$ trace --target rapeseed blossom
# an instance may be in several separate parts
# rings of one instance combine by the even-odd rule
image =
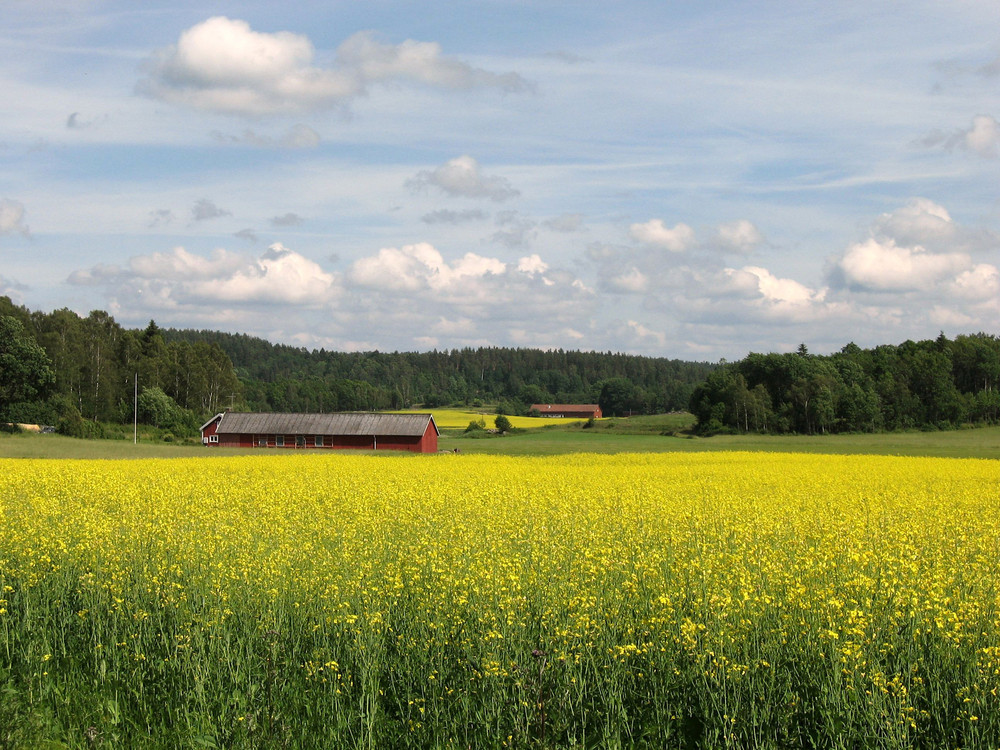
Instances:
[[[1000,465],[990,461],[732,453],[554,457],[304,455],[136,461],[0,461],[0,673],[15,699],[7,703],[23,746],[45,740],[173,747],[204,741],[227,747],[476,746],[704,746],[851,745],[995,747],[1000,741]]]

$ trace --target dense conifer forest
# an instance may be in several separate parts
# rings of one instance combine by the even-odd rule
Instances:
[[[169,331],[165,332],[169,342],[210,343],[228,354],[244,387],[244,398],[249,409],[275,411],[316,411],[394,409],[418,405],[429,408],[450,404],[473,406],[491,405],[508,414],[522,414],[534,403],[600,403],[610,414],[655,413],[686,409],[692,391],[714,367],[708,364],[613,353],[503,348],[471,348],[424,352],[333,352],[278,345],[254,337],[209,331]]]

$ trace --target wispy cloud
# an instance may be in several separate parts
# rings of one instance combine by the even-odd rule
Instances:
[[[177,219],[170,209],[154,209],[149,212],[147,227],[154,228],[171,224]]]
[[[304,221],[304,218],[295,213],[290,212],[279,216],[275,216],[270,219],[271,226],[280,227],[289,227],[301,225]]]
[[[405,184],[412,190],[417,191],[430,187],[435,187],[452,196],[477,199],[481,198],[499,202],[505,201],[520,195],[519,191],[513,188],[508,180],[502,176],[484,174],[478,162],[472,156],[464,155],[452,159],[432,170],[422,170]]]
[[[553,231],[570,233],[575,232],[582,228],[583,224],[583,215],[579,213],[565,213],[546,220],[542,223],[544,227]]]
[[[228,216],[232,216],[232,211],[218,207],[213,201],[204,198],[198,200],[192,208],[191,214],[193,220],[199,222]]]
[[[265,135],[251,129],[246,129],[239,135],[227,134],[217,130],[211,133],[211,137],[218,142],[226,144],[243,145],[268,148],[310,149],[319,146],[321,139],[320,135],[309,126],[302,124],[296,124],[283,134],[277,136]]]
[[[426,224],[457,224],[474,221],[479,221],[487,218],[487,214],[480,210],[476,209],[469,209],[457,211],[446,209],[439,209],[422,216],[420,220]]]
[[[938,130],[933,131],[917,141],[918,145],[930,148],[940,147],[948,151],[959,150],[970,152],[979,156],[987,158],[995,158],[1000,150],[1000,125],[995,118],[989,115],[978,115],[973,118],[970,127],[946,132]]]
[[[23,205],[18,201],[7,199],[0,199],[0,235],[11,234],[20,234],[27,237],[30,233],[29,228],[25,222],[26,211]]]

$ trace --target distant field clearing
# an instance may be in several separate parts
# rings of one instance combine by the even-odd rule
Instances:
[[[471,410],[449,409],[418,409],[414,410],[401,410],[393,413],[432,413],[439,429],[464,429],[472,421],[483,420],[487,429],[492,429],[497,414],[490,412]],[[563,425],[587,421],[583,418],[560,418],[538,417],[507,416],[514,428],[528,429],[549,426],[556,424]]]

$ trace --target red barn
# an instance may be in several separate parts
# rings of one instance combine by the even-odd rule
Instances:
[[[437,452],[439,431],[431,414],[342,413],[318,414],[224,412],[217,415],[203,425],[201,429],[203,444],[246,448],[257,447],[398,450],[426,453]]]
[[[595,404],[534,404],[530,407],[532,411],[537,410],[542,417],[565,418],[593,418],[598,419],[602,417],[602,413],[599,405]]]

